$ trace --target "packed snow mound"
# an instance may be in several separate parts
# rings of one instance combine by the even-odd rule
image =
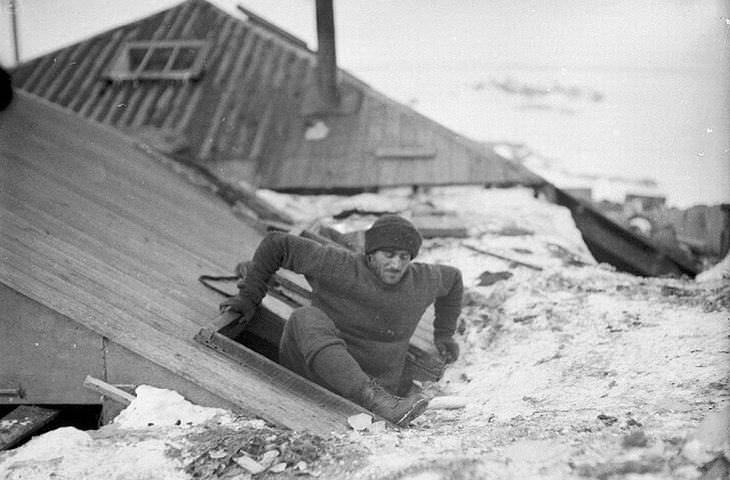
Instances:
[[[201,424],[217,417],[221,420],[229,418],[230,413],[226,410],[195,405],[185,399],[177,392],[141,384],[135,391],[136,397],[127,408],[122,411],[114,420],[114,424],[124,429],[138,429],[153,426],[187,426]]]
[[[265,424],[259,420],[248,421],[236,418],[229,410],[199,406],[187,401],[178,392],[141,384],[135,391],[137,397],[115,418],[114,422],[97,430],[85,432],[72,427],[62,427],[36,437],[20,447],[0,456],[0,479],[37,480],[52,478],[75,479],[157,479],[174,480],[192,478],[184,469],[185,463],[192,460],[181,453],[189,446],[188,436],[233,424],[236,420],[239,428],[259,431]]]
[[[33,438],[27,443],[23,447],[14,458],[15,462],[32,460],[43,461],[48,461],[63,455],[70,449],[80,449],[88,447],[93,443],[93,439],[88,433],[72,427],[62,427],[51,431],[41,436]]]
[[[730,279],[730,252],[724,259],[708,270],[702,272],[696,276],[696,281],[701,282],[706,282]]]
[[[0,456],[0,478],[7,480],[46,480],[50,478],[65,479],[116,479],[135,480],[150,479],[181,480],[191,478],[182,471],[181,462],[167,454],[168,450],[176,444],[171,436],[120,436],[115,433],[115,427],[108,426],[96,431],[88,433],[69,427],[63,427],[49,432],[35,438],[18,448]]]

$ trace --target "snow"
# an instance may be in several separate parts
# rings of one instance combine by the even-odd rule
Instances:
[[[427,410],[408,430],[374,424],[325,439],[321,457],[284,460],[270,448],[242,454],[238,448],[257,437],[261,443],[283,433],[258,421],[233,416],[230,412],[193,405],[177,393],[142,385],[136,391],[137,399],[109,425],[87,433],[68,427],[44,434],[14,450],[0,454],[0,478],[174,479],[215,478],[222,473],[249,479],[242,464],[275,468],[259,475],[365,479],[528,478],[699,479],[704,466],[730,452],[726,427],[729,408],[727,367],[730,356],[728,310],[730,290],[726,278],[728,259],[696,281],[667,278],[644,278],[622,273],[592,258],[566,209],[535,198],[528,189],[488,190],[469,188],[442,188],[413,194],[406,190],[394,190],[377,195],[300,197],[265,192],[261,195],[294,213],[305,226],[326,225],[347,234],[367,227],[377,212],[397,212],[413,218],[423,215],[455,215],[467,228],[468,238],[427,238],[417,260],[453,264],[463,270],[467,293],[457,339],[463,353],[436,385],[422,385],[430,393],[458,398],[464,408]],[[495,283],[480,285],[483,272],[504,273]],[[530,269],[491,254],[533,265]],[[357,212],[345,218],[332,218],[340,212]]]
[[[730,251],[723,260],[709,269],[698,274],[696,278],[697,282],[707,282],[727,280],[730,279]]]
[[[200,424],[218,417],[230,420],[229,412],[222,409],[208,408],[195,405],[187,401],[179,393],[144,385],[135,388],[136,397],[127,408],[120,413],[114,420],[114,424],[124,429],[137,429],[155,425],[160,426],[185,425]]]
[[[141,438],[130,436],[111,439],[94,439],[91,434],[69,427],[64,427],[52,431],[31,440],[26,445],[0,457],[0,476],[7,480],[45,480],[49,478],[70,479],[118,479],[141,480],[151,478],[156,478],[173,480],[190,478],[181,470],[181,463],[166,456],[169,441],[164,436]]]

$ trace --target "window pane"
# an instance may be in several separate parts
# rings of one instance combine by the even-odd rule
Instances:
[[[128,48],[128,71],[133,72],[139,67],[147,52],[148,48],[144,47],[140,47],[134,48]]]
[[[200,50],[198,47],[180,47],[178,51],[171,68],[173,71],[190,69],[193,65],[198,54]]]
[[[154,49],[149,59],[145,65],[142,71],[149,72],[158,72],[163,70],[167,63],[173,51],[173,47],[160,47]]]

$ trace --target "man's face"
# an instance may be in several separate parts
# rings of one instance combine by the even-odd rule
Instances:
[[[373,270],[380,279],[385,283],[391,285],[398,283],[403,276],[411,260],[410,253],[405,250],[378,250],[369,255],[370,263]]]

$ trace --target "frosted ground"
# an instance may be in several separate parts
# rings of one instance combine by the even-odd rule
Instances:
[[[261,192],[268,199],[298,217],[303,224],[324,223],[344,233],[365,227],[375,216],[354,216],[339,222],[331,217],[342,210],[448,213],[456,211],[468,230],[468,238],[441,238],[426,240],[419,260],[453,264],[463,269],[467,292],[457,340],[463,353],[438,384],[423,386],[432,393],[461,399],[464,408],[429,410],[408,429],[400,430],[379,424],[322,439],[279,429],[260,421],[190,404],[175,392],[140,385],[136,400],[111,424],[92,432],[64,428],[41,435],[20,448],[0,454],[0,479],[117,479],[261,478],[448,479],[508,478],[696,479],[727,471],[730,448],[728,441],[728,382],[730,289],[728,260],[694,280],[636,277],[593,262],[567,210],[535,198],[528,190],[439,189],[413,198],[400,193],[307,199]],[[476,250],[495,253],[541,269],[523,267]]]

